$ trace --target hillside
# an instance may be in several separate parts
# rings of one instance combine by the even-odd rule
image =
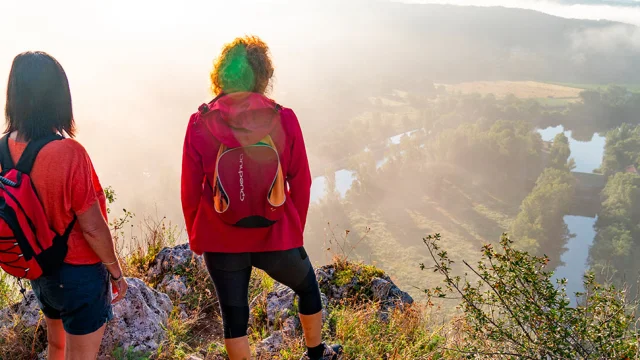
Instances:
[[[451,275],[453,264],[442,246],[439,235],[425,237],[424,243],[430,254],[418,268],[439,274],[441,280],[425,285],[425,292],[417,303],[378,268],[348,261],[344,256],[335,258],[331,264],[316,269],[323,300],[324,337],[328,342],[344,344],[344,360],[355,359],[458,359],[468,356],[487,359],[522,358],[574,358],[578,359],[631,358],[638,355],[637,329],[633,324],[635,303],[625,303],[624,292],[595,283],[592,276],[584,279],[590,294],[586,301],[575,308],[568,307],[564,286],[555,287],[545,269],[548,259],[535,257],[513,249],[509,240],[503,237],[500,251],[484,245],[482,261],[472,268],[463,262],[476,276],[457,278]],[[131,254],[124,260],[130,288],[125,299],[114,306],[114,319],[108,324],[99,360],[223,360],[228,358],[222,344],[221,321],[214,289],[208,277],[202,258],[193,254],[186,245],[163,246],[171,237],[171,230],[147,233],[148,247]],[[298,359],[304,350],[295,297],[291,290],[276,283],[259,271],[254,271],[250,284],[251,313],[249,335],[256,359]],[[21,300],[5,277],[0,279],[0,316],[0,360],[23,360],[42,359],[46,344],[41,312],[31,291]],[[458,303],[461,311],[444,317],[439,305],[444,298]],[[488,286],[470,284],[476,280],[483,280]]]

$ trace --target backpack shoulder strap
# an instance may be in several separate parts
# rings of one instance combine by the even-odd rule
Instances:
[[[3,173],[11,169],[15,168],[15,165],[12,159],[9,148],[8,143],[10,134],[6,134],[0,141],[0,164]]]
[[[34,140],[30,141],[20,158],[18,162],[15,167],[19,171],[25,174],[29,174],[31,171],[34,164],[36,158],[41,149],[50,142],[63,139],[63,137],[57,134],[53,134]]]

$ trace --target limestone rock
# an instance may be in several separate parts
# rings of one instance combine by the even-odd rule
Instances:
[[[373,278],[370,285],[373,295],[374,300],[380,304],[379,318],[383,321],[387,321],[390,312],[396,309],[404,309],[405,306],[413,303],[413,298],[407,293],[398,288],[389,278],[389,280],[381,278]]]
[[[99,359],[109,359],[114,350],[118,348],[130,349],[134,351],[148,352],[155,351],[166,336],[164,328],[167,324],[168,317],[173,307],[172,303],[167,295],[156,291],[147,286],[142,280],[134,278],[128,278],[129,289],[126,298],[113,306],[114,318],[108,325],[102,344]],[[28,291],[22,301],[8,308],[0,310],[0,334],[12,325],[14,321],[20,321],[23,326],[30,327],[36,327],[39,322],[41,327],[45,327],[46,323],[40,320],[41,314],[34,292]],[[46,351],[38,355],[44,357]]]
[[[25,295],[20,302],[10,307],[0,310],[0,329],[10,327],[17,316],[22,324],[27,327],[36,327],[40,319],[41,315],[40,308],[35,296],[34,292],[30,290]],[[45,326],[44,317],[41,325]]]
[[[282,331],[274,331],[270,336],[266,338],[256,345],[256,351],[259,358],[275,354],[281,350],[285,344],[284,340],[284,336]]]
[[[376,277],[372,279],[371,286],[373,293],[374,300],[380,302],[384,304],[412,304],[414,300],[409,294],[403,291],[396,286],[392,281],[385,279]]]
[[[163,279],[166,274],[174,274],[181,267],[188,267],[193,265],[200,266],[204,266],[204,262],[201,256],[198,256],[191,251],[188,244],[182,244],[171,248],[167,247],[161,250],[150,267],[148,273],[148,277],[152,279]]]
[[[156,286],[157,290],[166,293],[173,301],[180,299],[188,293],[187,282],[187,278],[179,276],[170,274],[166,274],[163,279],[161,283]]]
[[[165,294],[149,288],[142,280],[134,278],[128,278],[129,289],[126,298],[114,305],[114,319],[108,324],[102,344],[100,359],[108,359],[108,355],[118,348],[130,349],[135,352],[151,352],[157,350],[160,344],[166,337],[166,328],[169,315],[173,307],[170,298]]]
[[[274,290],[267,295],[267,303],[266,307],[267,313],[268,324],[271,328],[276,324],[281,323],[288,318],[291,317],[291,313],[294,307],[294,303],[295,293],[289,288],[278,283],[274,288]]]
[[[271,330],[275,329],[277,324],[282,328],[286,335],[294,335],[302,328],[294,304],[296,297],[295,293],[289,288],[281,284],[276,283],[273,290],[267,296],[266,304],[267,318],[268,325]],[[323,322],[328,318],[328,297],[321,292],[321,299],[323,306],[322,310]]]

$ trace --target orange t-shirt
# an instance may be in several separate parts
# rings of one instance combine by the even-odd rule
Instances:
[[[64,139],[50,142],[40,151],[35,161],[30,177],[42,203],[51,228],[59,234],[63,233],[72,220],[74,214],[79,215],[86,211],[98,200],[103,214],[107,220],[105,195],[88,154],[82,145],[73,139]],[[76,265],[86,265],[95,264],[102,261],[90,247],[83,235],[80,227],[77,222],[68,239],[69,250],[64,263]],[[9,149],[13,160],[16,164],[28,144],[9,139]]]

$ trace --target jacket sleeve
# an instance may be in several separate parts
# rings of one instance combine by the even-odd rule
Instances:
[[[286,109],[289,113],[288,125],[291,130],[290,135],[292,139],[290,151],[290,161],[288,169],[287,179],[289,184],[290,192],[290,198],[298,212],[303,230],[305,226],[310,202],[310,195],[312,180],[304,141],[299,122],[294,112],[290,109]]]
[[[195,130],[193,124],[195,113],[191,118],[188,125],[184,142],[183,151],[181,181],[181,198],[184,217],[188,235],[191,240],[192,236],[192,231],[193,225],[198,209],[199,204],[203,189],[204,172],[200,155],[194,147],[192,141]]]

